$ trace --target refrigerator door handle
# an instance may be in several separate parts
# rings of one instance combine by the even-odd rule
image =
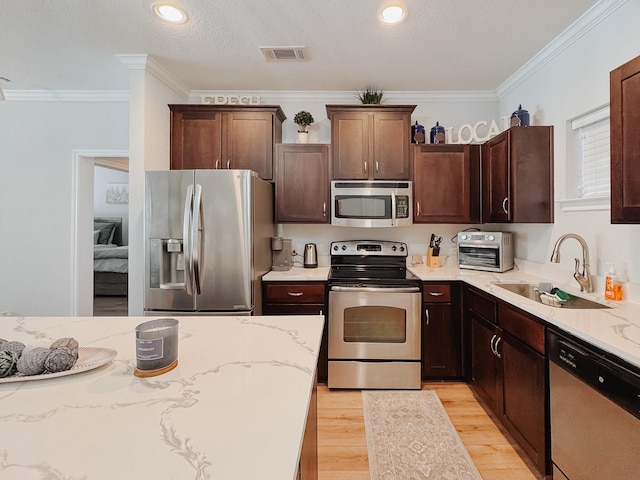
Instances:
[[[192,264],[193,268],[193,286],[194,294],[201,294],[200,269],[200,262],[202,254],[202,243],[201,239],[202,231],[202,186],[198,184],[195,184],[193,204],[193,218],[191,226],[191,233],[190,237],[191,241],[191,255],[193,260]]]
[[[183,226],[183,248],[184,258],[185,280],[185,284],[186,290],[189,295],[193,295],[192,276],[192,263],[193,261],[191,253],[191,229],[192,213],[193,191],[193,185],[188,185],[187,190],[184,207]]]

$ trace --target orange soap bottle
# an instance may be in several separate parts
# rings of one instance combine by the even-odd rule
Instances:
[[[617,301],[622,300],[623,295],[622,292],[622,285],[619,281],[617,277],[613,263],[611,263],[610,269],[605,279],[605,294],[604,292],[605,299],[610,300]]]

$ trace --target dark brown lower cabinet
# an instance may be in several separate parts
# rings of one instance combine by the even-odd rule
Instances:
[[[263,315],[325,315],[325,326],[318,359],[317,378],[319,382],[326,382],[328,369],[327,330],[326,322],[327,306],[326,282],[319,282],[305,281],[301,282],[263,282]]]
[[[502,414],[504,423],[523,449],[530,457],[541,472],[545,472],[547,456],[545,436],[545,391],[546,363],[544,357],[534,351],[526,345],[505,333],[499,350],[502,356],[503,390]]]
[[[465,319],[470,329],[471,357],[471,387],[518,443],[539,472],[546,475],[550,474],[550,444],[549,439],[547,365],[545,357],[545,328],[541,321],[521,310],[469,287],[465,287]]]
[[[472,385],[475,391],[485,402],[494,413],[498,412],[501,401],[501,392],[502,379],[500,375],[499,360],[493,350],[493,345],[496,339],[501,332],[498,327],[483,319],[475,314],[471,314],[470,322],[471,334],[471,355]]]
[[[460,286],[458,282],[452,283],[423,283],[423,290],[424,307],[422,329],[422,379],[458,379],[463,377],[463,360],[462,323],[460,305]]]

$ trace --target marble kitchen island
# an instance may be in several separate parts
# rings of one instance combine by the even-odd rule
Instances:
[[[59,337],[75,337],[81,346],[113,349],[118,352],[114,360],[95,369],[61,377],[30,381],[0,383],[0,430],[4,433],[0,446],[0,478],[15,479],[55,478],[74,479],[226,479],[250,480],[261,479],[296,479],[299,462],[311,459],[302,469],[303,478],[315,478],[315,372],[324,320],[323,316],[180,317],[179,364],[174,370],[155,377],[139,378],[135,376],[135,325],[155,317],[73,317],[3,318],[0,324],[0,338],[18,340],[29,346],[47,346]]]

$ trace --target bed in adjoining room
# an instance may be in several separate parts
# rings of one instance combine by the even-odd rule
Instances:
[[[127,296],[128,290],[128,245],[123,245],[122,222],[122,217],[94,217],[94,296]]]

